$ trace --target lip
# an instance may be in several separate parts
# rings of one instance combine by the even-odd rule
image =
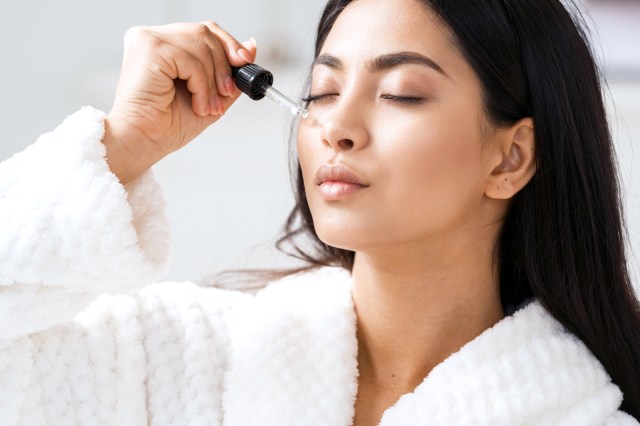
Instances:
[[[359,191],[370,186],[367,182],[357,174],[346,167],[342,165],[331,165],[325,164],[319,168],[316,174],[315,183],[319,186],[321,194],[325,200],[336,200],[345,196]]]

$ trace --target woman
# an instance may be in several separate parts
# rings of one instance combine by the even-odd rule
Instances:
[[[237,98],[228,65],[240,66],[255,59],[255,43],[240,44],[213,23],[134,29],[127,34],[123,69],[112,111],[107,115],[85,108],[31,147],[2,164],[2,329],[0,413],[7,424],[75,423],[412,425],[427,424],[637,424],[640,417],[640,311],[626,270],[615,170],[597,73],[583,35],[558,0],[460,2],[409,0],[330,0],[320,21],[308,101],[310,117],[300,123],[298,134],[297,205],[288,222],[284,241],[309,263],[309,270],[271,284],[256,296],[180,283],[145,285],[160,278],[167,256],[167,234],[160,195],[148,169],[165,155],[180,148],[223,114]],[[307,235],[317,245],[310,252],[295,238]],[[129,294],[96,297],[100,292]]]

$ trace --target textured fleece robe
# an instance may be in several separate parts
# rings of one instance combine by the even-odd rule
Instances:
[[[86,107],[31,146],[0,165],[0,425],[81,425],[106,424],[129,425],[351,425],[358,377],[356,323],[348,273],[332,267],[296,276],[272,284],[256,296],[178,282],[154,284],[166,270],[170,239],[161,192],[149,172],[124,188],[110,172],[104,160],[103,113]],[[535,301],[492,327],[433,369],[414,391],[403,396],[384,413],[380,425],[638,425],[637,421],[618,410],[623,395],[588,349]]]

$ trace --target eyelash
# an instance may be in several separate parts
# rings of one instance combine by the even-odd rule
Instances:
[[[303,98],[303,102],[308,103],[309,105],[309,103],[325,99],[330,97],[339,96],[336,94],[325,94],[317,95],[309,94],[308,96]]]
[[[381,96],[384,99],[411,105],[414,105],[423,103],[425,99],[418,97],[409,97],[386,94]],[[326,98],[338,96],[338,94],[328,94],[314,95],[310,94],[310,95],[302,99],[304,102],[309,103],[316,101],[322,100]]]
[[[419,104],[423,103],[425,99],[424,98],[416,97],[399,96],[387,94],[388,95],[382,95],[383,98],[387,100],[395,101],[407,104]]]

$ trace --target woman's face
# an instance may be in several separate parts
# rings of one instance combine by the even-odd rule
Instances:
[[[475,74],[454,46],[449,32],[424,5],[415,0],[356,0],[340,14],[314,65],[310,95],[315,98],[309,105],[309,118],[302,120],[298,135],[298,151],[308,200],[318,236],[328,245],[356,251],[444,238],[470,226],[481,226],[485,183],[491,171],[482,160],[484,141],[482,129],[484,120],[479,82]]]

